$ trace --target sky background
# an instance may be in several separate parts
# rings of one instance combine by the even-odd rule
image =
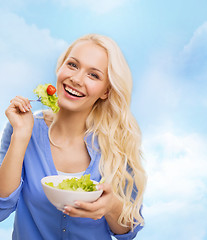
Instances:
[[[207,110],[207,0],[176,0],[172,1],[160,0],[107,0],[103,1],[97,0],[0,0],[0,81],[1,85],[0,106],[0,137],[7,119],[4,113],[11,99],[17,95],[21,95],[31,99],[35,98],[32,91],[39,83],[56,83],[55,69],[57,58],[69,44],[79,37],[88,33],[97,33],[109,36],[115,40],[122,50],[131,69],[134,81],[131,109],[141,128],[143,137],[143,149],[146,169],[148,176],[148,183],[144,200],[143,214],[146,222],[145,227],[137,236],[136,240],[207,240],[207,126],[206,122]],[[11,239],[11,235],[14,213],[8,219],[0,223],[0,238],[6,240]],[[39,103],[33,103],[33,111],[43,108]]]

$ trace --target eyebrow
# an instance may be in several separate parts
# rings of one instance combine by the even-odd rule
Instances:
[[[100,72],[104,75],[103,71],[102,71],[99,69],[92,67],[89,69],[95,70]],[[73,59],[80,64],[79,60],[73,57],[69,57]]]

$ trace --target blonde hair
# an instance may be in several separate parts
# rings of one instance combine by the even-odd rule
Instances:
[[[132,228],[140,223],[143,224],[143,219],[140,214],[140,210],[143,200],[143,196],[146,183],[146,176],[145,171],[142,165],[141,146],[141,133],[138,125],[135,119],[130,112],[130,106],[132,86],[132,78],[130,70],[126,61],[120,49],[114,41],[108,37],[96,34],[90,34],[80,38],[74,42],[58,60],[57,67],[57,72],[68,56],[72,48],[80,41],[91,41],[105,49],[108,56],[108,77],[110,84],[110,89],[106,100],[99,99],[94,105],[87,119],[86,124],[87,129],[86,134],[93,133],[93,140],[95,136],[97,136],[101,152],[101,156],[99,168],[101,175],[105,177],[107,182],[111,183],[114,193],[123,203],[123,209],[119,219],[119,224],[126,226],[130,223]]]

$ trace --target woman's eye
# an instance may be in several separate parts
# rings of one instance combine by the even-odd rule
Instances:
[[[99,79],[99,76],[97,74],[93,73],[89,74],[94,78]]]
[[[74,68],[77,68],[77,65],[75,63],[71,62],[69,62],[68,65]]]

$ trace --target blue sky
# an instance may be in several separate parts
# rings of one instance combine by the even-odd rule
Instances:
[[[123,51],[132,71],[134,82],[132,101],[132,110],[141,128],[143,135],[143,148],[148,178],[148,184],[145,195],[143,212],[146,222],[145,228],[137,235],[136,239],[151,240],[207,240],[206,224],[207,220],[207,152],[206,148],[207,140],[207,126],[205,122],[207,115],[207,17],[206,13],[207,5],[206,0],[176,0],[172,1],[156,0],[116,0],[112,1],[82,0],[11,0],[7,1],[0,0],[0,71],[1,75],[0,136],[6,121],[4,113],[11,99],[17,95],[21,95],[31,98],[35,98],[32,90],[40,83],[50,82],[55,83],[55,66],[58,57],[70,43],[80,36],[89,33],[98,33],[110,36],[117,42]],[[8,219],[0,224],[0,233],[1,239],[10,240],[13,218],[12,214]],[[38,103],[33,105],[34,110],[41,108]]]

